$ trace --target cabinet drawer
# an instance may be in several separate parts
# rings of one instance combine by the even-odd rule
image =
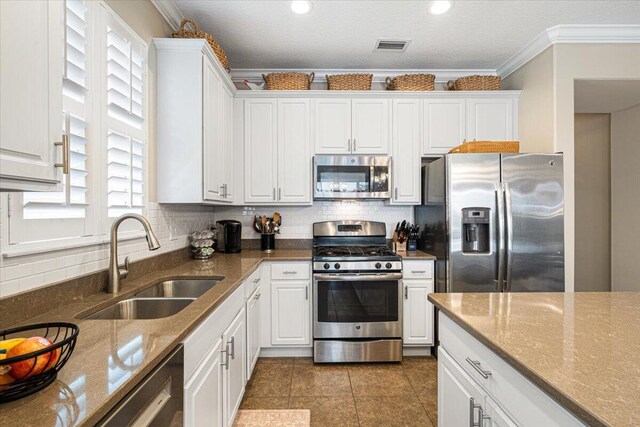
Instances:
[[[403,261],[403,279],[433,279],[433,262],[431,261],[417,262],[419,261]]]
[[[543,391],[527,379],[514,368],[464,330],[441,312],[439,318],[440,344],[450,354],[469,376],[475,380],[509,415],[519,426],[584,426],[581,422]]]
[[[310,264],[303,262],[301,263],[275,263],[271,265],[271,280],[305,280],[310,278]]]
[[[263,266],[259,265],[254,272],[252,272],[248,278],[244,280],[245,294],[245,299],[249,299],[254,292],[256,288],[260,285],[261,279],[261,272]]]

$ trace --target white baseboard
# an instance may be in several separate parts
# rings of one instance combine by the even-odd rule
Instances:
[[[259,357],[263,357],[267,358],[272,357],[312,357],[313,351],[312,347],[272,347],[268,348],[261,348],[260,352]]]
[[[403,347],[403,356],[430,356],[431,354],[431,346],[428,346],[424,347]]]

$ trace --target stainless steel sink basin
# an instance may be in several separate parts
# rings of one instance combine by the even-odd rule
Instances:
[[[127,320],[140,319],[155,319],[168,317],[178,313],[185,308],[195,300],[195,298],[137,298],[135,297],[121,301],[91,315],[87,316],[86,319],[123,319]]]
[[[203,279],[196,279],[192,280],[172,280],[159,283],[134,295],[140,298],[197,298],[216,285],[219,280]]]

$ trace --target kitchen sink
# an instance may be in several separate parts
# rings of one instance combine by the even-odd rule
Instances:
[[[171,280],[162,282],[155,285],[136,294],[135,297],[144,298],[197,298],[216,285],[219,280],[203,279],[195,279],[193,280]]]
[[[185,308],[195,300],[195,298],[140,298],[134,297],[119,302],[86,317],[86,319],[121,319],[125,320],[144,319],[155,319],[168,317],[176,314]]]

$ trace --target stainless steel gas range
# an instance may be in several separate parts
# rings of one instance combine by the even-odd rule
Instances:
[[[314,308],[313,312],[314,358],[315,363],[402,361],[402,259],[386,247],[386,227],[384,223],[365,221],[332,221],[313,224],[313,294]]]

